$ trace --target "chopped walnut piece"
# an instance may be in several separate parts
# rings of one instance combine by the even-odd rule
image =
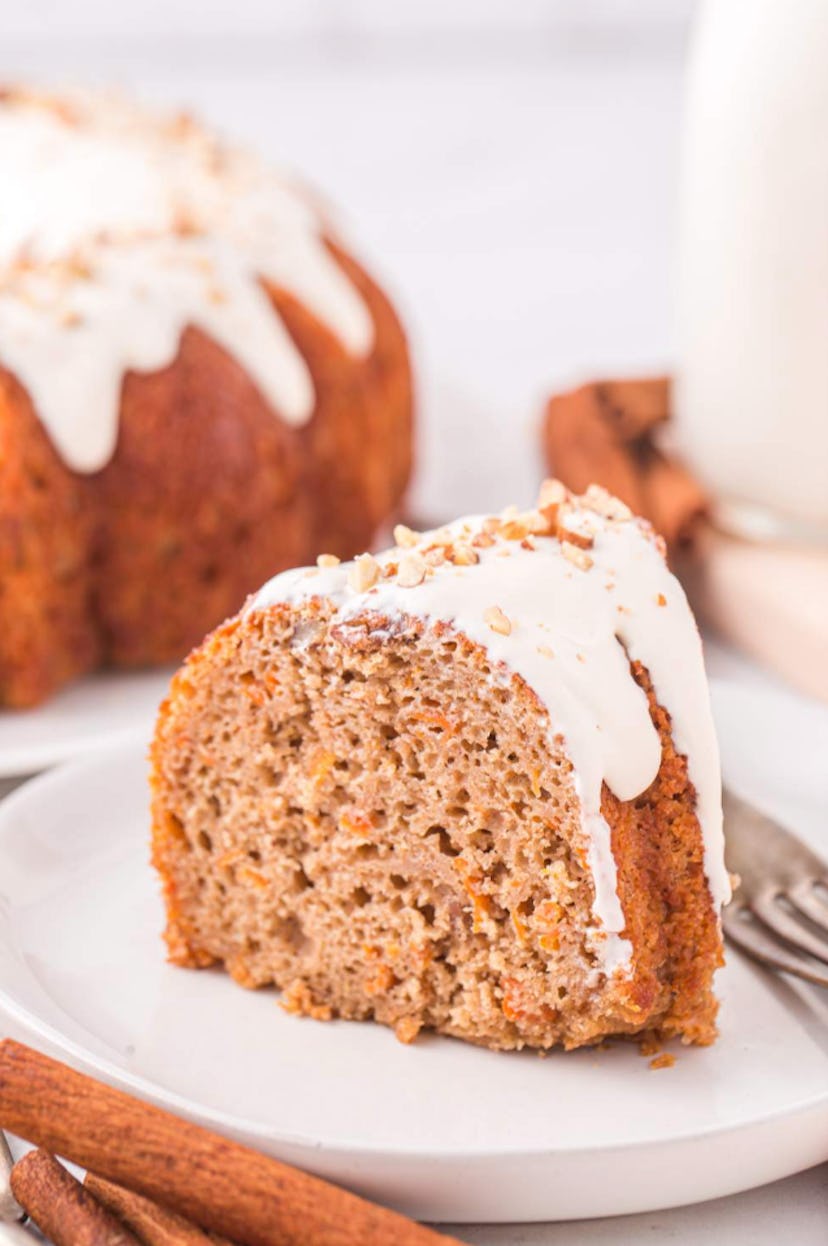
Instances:
[[[547,479],[542,483],[538,498],[537,509],[541,511],[550,506],[558,506],[567,500],[569,496],[568,491],[561,481],[554,479]]]
[[[411,548],[416,545],[421,535],[405,525],[401,523],[395,526],[393,532],[393,538],[397,546],[403,548]]]
[[[521,548],[530,551],[536,551],[536,546],[532,538],[533,537],[527,537],[521,540]]]
[[[413,588],[422,583],[426,574],[427,566],[423,558],[416,554],[407,554],[400,558],[397,582],[401,587]]]
[[[622,521],[630,519],[633,513],[628,506],[601,486],[594,484],[588,487],[582,498],[585,505],[590,509],[609,519]]]
[[[447,554],[446,547],[441,545],[433,545],[424,551],[423,557],[427,565],[431,567],[440,566],[446,562]]]
[[[501,536],[507,540],[523,540],[528,534],[528,529],[517,519],[510,519],[503,524],[500,530]]]
[[[487,608],[484,612],[483,616],[484,620],[493,632],[503,635],[510,635],[512,630],[512,623],[499,606],[495,605]]]
[[[485,532],[480,532],[473,537],[471,543],[473,547],[480,548],[491,548],[495,543],[494,538],[489,534]]]
[[[479,556],[476,551],[469,545],[459,541],[453,548],[450,553],[450,559],[453,564],[463,566],[479,564]]]
[[[561,550],[563,555],[568,561],[581,570],[586,571],[590,569],[593,565],[593,559],[585,550],[572,543],[568,540],[561,540]]]
[[[336,555],[322,553],[317,558],[317,566],[321,568],[328,568],[336,566],[340,564],[340,559]]]
[[[366,591],[375,585],[379,577],[379,567],[376,560],[368,553],[358,556],[348,574],[348,582],[351,588],[358,592]]]
[[[489,535],[499,533],[503,522],[500,516],[489,516],[482,521],[482,532]]]
[[[567,526],[565,519],[562,523],[560,520],[556,526],[556,534],[559,540],[564,541],[576,546],[581,549],[586,550],[591,549],[594,544],[594,539],[592,534],[582,531],[577,528]]]
[[[657,595],[656,601],[658,606],[663,607],[667,607],[667,598],[662,592]]]
[[[531,535],[548,535],[550,531],[550,522],[548,516],[544,514],[539,510],[532,510],[521,513],[519,520],[527,530],[527,533]]]

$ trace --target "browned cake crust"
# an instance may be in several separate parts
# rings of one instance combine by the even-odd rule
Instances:
[[[25,707],[42,701],[68,680],[101,664],[131,667],[177,661],[272,572],[310,559],[321,545],[345,557],[370,544],[376,528],[393,512],[405,487],[411,467],[412,386],[407,347],[401,326],[385,295],[353,258],[331,245],[338,262],[363,296],[375,324],[375,344],[369,358],[351,357],[336,337],[288,292],[271,289],[273,302],[311,371],[317,399],[315,413],[305,428],[291,428],[271,410],[241,366],[201,331],[187,329],[171,366],[151,374],[127,374],[123,385],[118,444],[111,462],[97,474],[81,477],[67,468],[48,440],[27,394],[10,373],[0,371],[0,704]]]
[[[506,685],[492,680],[486,651],[445,624],[428,629],[418,619],[363,616],[342,627],[331,621],[330,608],[317,599],[298,608],[280,604],[227,623],[189,658],[162,708],[152,751],[153,858],[164,884],[170,959],[188,967],[222,962],[242,986],[278,985],[286,1007],[318,1017],[375,1018],[409,1041],[424,1027],[499,1049],[591,1044],[608,1035],[654,1031],[705,1044],[715,1037],[714,969],[721,963],[721,939],[703,868],[703,844],[685,759],[674,748],[668,715],[656,703],[646,670],[633,666],[664,747],[660,771],[647,792],[623,803],[604,788],[603,812],[611,829],[626,936],[634,948],[630,975],[608,978],[596,953],[593,885],[571,765],[562,746],[550,748],[547,712],[517,674]]]

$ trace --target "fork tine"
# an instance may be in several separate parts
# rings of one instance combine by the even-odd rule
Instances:
[[[745,904],[738,902],[727,907],[723,914],[723,927],[730,941],[754,960],[815,984],[828,987],[828,969],[823,970],[782,946],[759,922]],[[744,920],[743,915],[749,915],[749,920]]]
[[[789,888],[787,895],[794,907],[815,925],[826,932],[828,937],[828,904],[818,898],[816,891],[817,884],[828,886],[823,880],[810,878],[802,881]]]
[[[828,937],[822,937],[807,929],[804,924],[783,909],[778,902],[784,893],[777,888],[769,887],[754,897],[750,902],[751,911],[767,926],[785,942],[828,965]]]
[[[14,1161],[5,1133],[0,1129],[0,1222],[4,1223],[10,1221],[22,1219],[24,1214],[22,1210],[11,1193],[10,1176]]]

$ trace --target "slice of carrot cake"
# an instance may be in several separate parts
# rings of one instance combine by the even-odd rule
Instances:
[[[152,756],[154,862],[164,882],[170,959],[188,967],[221,962],[243,986],[278,985],[288,1008],[320,1017],[371,1018],[392,1026],[405,1041],[425,1027],[495,1048],[577,1046],[609,1036],[653,1030],[703,1044],[715,1038],[714,971],[723,961],[719,911],[729,892],[723,854],[719,760],[698,633],[681,587],[666,567],[660,540],[619,502],[594,486],[579,498],[549,480],[534,510],[463,519],[435,532],[395,529],[396,548],[346,564],[331,557],[277,576],[196,650],[176,677],[160,713]]]

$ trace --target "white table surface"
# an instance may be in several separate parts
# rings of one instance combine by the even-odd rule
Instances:
[[[555,23],[567,6],[527,7],[513,32],[499,27],[511,6],[489,4],[497,19],[473,38],[423,29],[389,34],[391,7],[327,4],[290,7],[291,31],[278,31],[278,6],[237,3],[240,27],[228,36],[212,5],[182,21],[183,0],[139,6],[119,26],[118,9],[97,0],[74,6],[85,20],[73,22],[70,8],[39,1],[16,9],[0,39],[0,77],[116,81],[153,99],[186,103],[304,173],[344,208],[351,232],[389,280],[409,323],[421,380],[420,469],[413,500],[419,512],[440,516],[529,498],[540,473],[535,434],[541,401],[551,386],[596,373],[665,367],[672,357],[671,286],[683,53],[682,22],[624,33],[623,17],[609,28]],[[464,1227],[455,1234],[481,1246],[529,1245],[610,1246],[646,1241],[703,1246],[775,1246],[786,1239],[800,1246],[823,1246],[828,1238],[828,1164],[762,1189],[691,1208],[620,1219],[541,1226]],[[363,9],[386,16],[383,38],[365,39],[351,19]],[[764,678],[754,667],[718,654],[719,667],[749,685]],[[307,36],[300,28],[307,15],[326,25]],[[803,755],[819,765],[811,738],[802,738]],[[576,12],[606,14],[613,6],[578,6]],[[534,38],[531,14],[550,19]],[[638,7],[646,17],[667,11],[663,5]],[[672,3],[679,19],[688,5]]]

